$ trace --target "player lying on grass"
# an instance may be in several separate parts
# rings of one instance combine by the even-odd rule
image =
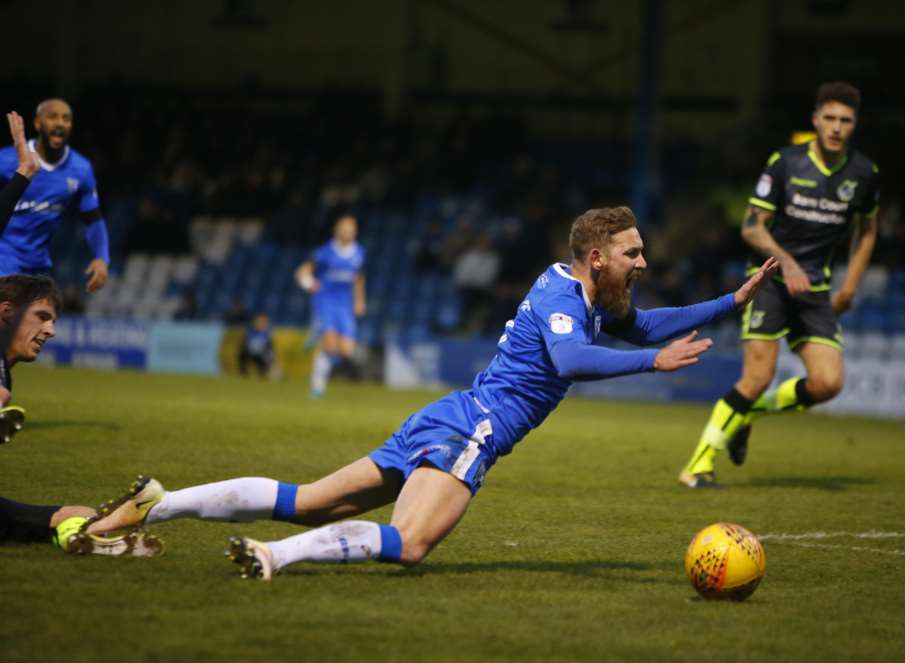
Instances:
[[[487,470],[553,410],[575,380],[591,380],[652,371],[673,371],[691,364],[712,345],[709,339],[698,340],[694,331],[662,348],[619,351],[593,344],[601,330],[639,345],[661,343],[737,310],[751,299],[761,282],[777,268],[771,258],[738,291],[692,306],[644,311],[631,307],[631,287],[646,267],[641,239],[631,209],[621,207],[590,210],[576,219],[571,230],[572,265],[554,264],[540,275],[500,339],[496,356],[468,390],[453,392],[410,417],[379,449],[326,477],[307,485],[295,485],[264,478],[240,478],[166,493],[157,480],[139,479],[131,491],[102,510],[108,515],[89,526],[88,531],[98,533],[185,517],[229,521],[282,520],[319,528],[268,544],[237,536],[230,540],[229,557],[242,567],[243,576],[267,579],[276,571],[296,562],[359,562],[377,560],[410,566],[419,563],[455,527],[483,482]],[[353,517],[395,501],[390,524],[353,520],[331,525],[333,521]]]
[[[60,294],[49,277],[18,274],[0,277],[0,444],[8,442],[24,426],[25,409],[9,405],[12,394],[12,368],[18,361],[33,362],[47,341],[54,336],[54,323],[60,303]],[[50,542],[68,552],[86,554],[150,556],[158,554],[163,548],[158,538],[147,534],[143,528],[132,528],[112,536],[92,536],[82,531],[88,521],[97,514],[93,508],[85,506],[51,506],[26,504],[0,497],[0,544]]]

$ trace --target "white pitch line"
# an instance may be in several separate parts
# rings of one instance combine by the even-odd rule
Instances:
[[[860,546],[850,546],[834,544],[828,544],[806,543],[798,541],[782,541],[794,546],[823,549],[841,549],[850,551],[863,552],[899,556],[905,556],[905,551],[893,549],[889,550]]]
[[[848,537],[862,539],[886,539],[905,538],[905,532],[886,532],[873,530],[864,532],[847,532],[843,531],[835,532],[823,532],[819,531],[799,533],[770,533],[759,536],[760,540],[788,541],[807,540],[818,540],[832,538]]]

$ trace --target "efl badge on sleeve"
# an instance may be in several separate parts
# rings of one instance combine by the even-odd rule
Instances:
[[[563,313],[553,313],[549,319],[549,324],[552,331],[556,334],[570,334],[573,330],[573,319],[569,316]]]
[[[773,181],[771,176],[767,174],[762,174],[757,184],[756,189],[757,196],[763,198],[769,195],[772,189],[772,183]]]

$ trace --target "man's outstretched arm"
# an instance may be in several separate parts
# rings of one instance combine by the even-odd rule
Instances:
[[[753,297],[765,278],[775,272],[778,267],[778,261],[770,257],[753,276],[736,291],[715,299],[684,307],[661,308],[648,310],[633,309],[629,316],[604,329],[608,333],[637,345],[646,345],[660,343],[690,331],[735,311],[746,304]]]
[[[579,381],[595,380],[651,371],[672,371],[698,362],[696,358],[712,346],[711,339],[694,340],[698,332],[692,333],[659,350],[650,349],[622,351],[588,344],[575,340],[562,341],[551,347],[550,354],[559,377]]]

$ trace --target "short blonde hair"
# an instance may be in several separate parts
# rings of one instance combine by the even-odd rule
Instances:
[[[586,258],[591,249],[596,248],[604,249],[608,243],[611,235],[636,226],[636,219],[630,208],[623,206],[619,207],[592,209],[585,212],[574,221],[571,228],[569,239],[569,246],[575,259],[581,261]]]

